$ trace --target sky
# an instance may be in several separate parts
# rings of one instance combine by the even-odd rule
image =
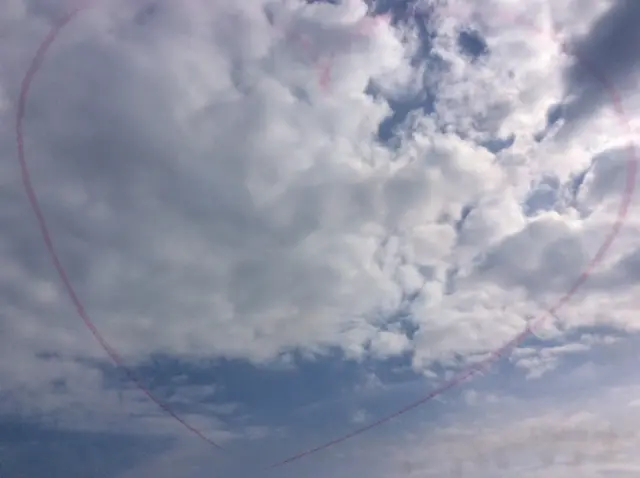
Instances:
[[[199,478],[219,477],[400,478],[459,477],[631,477],[640,473],[640,377],[636,364],[640,342],[640,264],[637,160],[640,135],[640,97],[635,87],[640,71],[640,3],[635,0],[377,0],[250,0],[3,0],[0,11],[0,477]]]

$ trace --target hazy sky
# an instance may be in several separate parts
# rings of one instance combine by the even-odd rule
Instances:
[[[640,132],[640,98],[635,89],[640,70],[640,3],[636,0],[490,0],[408,1],[198,0],[3,0],[0,4],[0,428],[0,477],[188,478],[223,477],[395,478],[406,477],[631,477],[640,473],[640,377],[635,366],[639,344],[640,214],[637,209],[636,145]],[[491,367],[458,385],[470,367],[494,357]],[[362,433],[358,432],[424,398],[422,405]],[[47,36],[54,41],[31,63]],[[81,9],[61,28],[61,20],[75,8]]]

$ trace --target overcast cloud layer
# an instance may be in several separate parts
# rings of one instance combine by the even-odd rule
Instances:
[[[111,360],[78,315],[48,253],[23,186],[16,145],[15,121],[21,82],[40,43],[74,2],[4,0],[0,5],[0,401],[0,460],[17,475],[50,476],[25,466],[34,456],[54,456],[61,476],[86,476],[90,460],[96,477],[208,476],[215,470],[241,476],[249,462],[270,462],[344,434],[408,403],[502,347],[533,324],[534,335],[470,388],[453,391],[414,415],[280,473],[313,476],[442,476],[443,472],[473,477],[495,476],[495,465],[515,476],[570,477],[580,466],[584,476],[635,476],[640,468],[635,454],[624,454],[638,439],[630,424],[637,416],[637,382],[619,372],[634,358],[630,346],[639,327],[640,221],[634,189],[640,106],[637,93],[640,8],[635,0],[384,2],[368,5],[358,0],[328,3],[278,0],[95,1],[61,31],[32,82],[24,116],[25,153],[33,184],[60,261],[93,324],[134,375],[192,428],[233,451],[225,458],[150,401]],[[580,427],[597,450],[607,433],[618,435],[619,455],[585,452],[567,465],[530,451],[529,442],[584,440]],[[626,203],[624,226],[601,258],[602,253]],[[97,439],[94,460],[75,443]],[[549,424],[574,434],[559,439]],[[498,450],[511,457],[509,464],[493,458]],[[586,270],[591,276],[578,290],[574,286]],[[59,443],[69,458],[49,445]]]

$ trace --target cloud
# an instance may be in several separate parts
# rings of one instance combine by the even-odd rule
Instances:
[[[637,446],[637,414],[635,410],[638,388],[633,377],[631,356],[637,345],[637,338],[624,340],[598,339],[592,335],[579,338],[574,346],[550,347],[544,351],[547,357],[565,355],[562,365],[548,372],[543,380],[527,381],[517,369],[499,367],[499,373],[488,374],[460,393],[451,393],[444,404],[432,404],[435,413],[419,412],[404,424],[389,429],[383,438],[363,445],[370,455],[361,463],[368,463],[374,476],[419,476],[466,475],[484,477],[502,473],[526,476],[595,476],[616,470],[623,476],[632,476],[638,466],[633,451]],[[535,354],[535,348],[517,352],[514,358]]]
[[[592,343],[571,344],[568,335],[591,325],[626,331],[635,327],[638,217],[631,207],[619,237],[599,256],[620,216],[621,195],[630,177],[638,96],[628,87],[619,90],[626,117],[611,107],[607,91],[577,65],[584,54],[594,56],[602,75],[623,86],[634,74],[630,20],[636,12],[632,3],[588,2],[573,19],[557,3],[459,2],[404,21],[397,13],[377,22],[366,18],[368,5],[356,0],[336,4],[281,1],[238,3],[197,0],[163,2],[97,2],[64,27],[31,85],[24,121],[26,159],[36,193],[61,263],[92,322],[129,367],[162,382],[148,385],[192,424],[226,445],[281,433],[257,419],[214,373],[222,363],[244,364],[264,372],[304,369],[302,364],[336,360],[365,367],[381,391],[388,386],[377,372],[392,363],[433,385],[506,344],[547,309],[562,301],[562,313],[552,321],[566,343],[537,345],[520,354],[518,365],[536,374],[553,372],[567,355],[591,350]],[[12,129],[21,79],[39,43],[69,5],[13,0],[0,7],[0,61],[0,147],[7,160],[0,163],[0,221],[7,234],[0,236],[0,384],[0,414],[83,431],[114,431],[175,437],[178,428],[107,364],[106,356],[75,312],[48,254],[23,188]],[[166,365],[144,368],[160,356],[212,375],[206,381]],[[471,31],[485,53],[470,59],[459,39]],[[375,416],[368,408],[350,404],[349,421]],[[549,32],[553,24],[574,48],[570,56]],[[359,384],[343,385],[333,396],[357,396]],[[586,269],[593,274],[580,289],[573,287]],[[380,125],[391,118],[395,123],[384,140]],[[180,442],[174,453],[193,459]],[[556,108],[559,127],[548,120]],[[326,432],[309,432],[309,442]]]
[[[576,58],[566,73],[566,87],[571,98],[566,106],[566,114],[569,121],[578,121],[595,113],[609,100],[609,94],[606,90],[613,87],[619,90],[634,88],[633,79],[638,70],[638,63],[637,47],[640,41],[635,25],[640,14],[640,10],[637,3],[632,1],[611,2],[611,7],[601,16],[584,35],[576,39],[570,46]],[[606,79],[606,86],[599,77],[603,75]]]
[[[635,423],[636,415],[629,416],[631,409],[620,403],[620,397],[612,398],[613,392],[597,398],[603,402],[599,406],[595,400],[581,401],[569,407],[562,405],[554,410],[547,410],[545,405],[530,401],[527,406],[536,408],[527,412],[519,411],[515,416],[512,411],[520,409],[502,398],[497,404],[482,407],[485,417],[473,422],[459,422],[433,430],[422,441],[413,435],[414,442],[402,444],[404,452],[397,457],[405,460],[410,456],[416,457],[396,466],[408,470],[407,476],[439,476],[443,473],[463,474],[472,472],[474,476],[489,476],[493,473],[516,473],[520,476],[552,476],[563,477],[578,473],[582,476],[599,476],[604,473],[617,471],[622,476],[631,476],[637,472],[638,466],[633,454],[638,438]],[[617,390],[625,394],[633,393],[633,386]],[[495,416],[496,406],[509,411]],[[612,403],[618,404],[616,409],[612,408]]]

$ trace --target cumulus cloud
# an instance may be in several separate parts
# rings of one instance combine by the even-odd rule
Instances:
[[[290,365],[292,353],[313,361],[336,351],[347,360],[385,360],[408,356],[415,374],[445,376],[507,343],[547,308],[563,301],[559,330],[565,333],[589,325],[631,329],[637,293],[637,213],[631,208],[619,239],[598,256],[620,216],[621,195],[633,171],[634,125],[637,97],[629,87],[619,90],[626,117],[610,105],[607,89],[578,65],[586,53],[598,58],[599,71],[617,85],[633,77],[633,2],[590,2],[570,19],[555,2],[451,2],[409,22],[369,19],[366,3],[355,0],[336,5],[279,0],[255,2],[189,0],[185,2],[97,2],[78,14],[52,45],[30,89],[24,121],[26,160],[58,257],[88,315],[108,343],[133,367],[161,354],[188,360],[240,360],[260,367]],[[77,315],[49,257],[23,189],[12,126],[22,77],[40,41],[69,5],[13,0],[0,7],[0,78],[0,146],[7,160],[0,164],[1,278],[0,351],[1,414],[63,416],[66,426],[80,427],[86,414],[103,417],[91,424],[109,428],[122,400],[104,370],[105,355]],[[235,408],[232,402],[210,404],[220,392],[216,382],[190,389],[186,384],[171,404],[208,403],[185,414],[219,440],[250,436],[256,429],[236,429],[224,420]],[[379,125],[394,113],[392,106],[418,92],[432,99],[431,108],[414,108],[398,126],[392,143],[380,139]],[[519,361],[534,375],[555,367],[557,356],[574,350],[566,344]],[[487,48],[472,61],[459,45],[461,31],[474,31]],[[579,292],[574,286],[596,256],[601,266]],[[156,410],[141,429],[167,432]],[[150,414],[151,404],[127,394],[126,405]],[[554,129],[549,111],[557,107],[562,127]],[[424,28],[432,33],[428,49],[424,44]]]

